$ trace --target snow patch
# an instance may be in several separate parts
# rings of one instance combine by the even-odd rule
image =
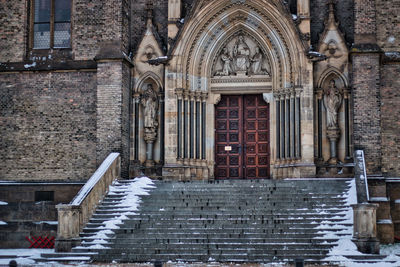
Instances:
[[[86,244],[94,244],[88,248],[102,248],[100,246],[104,247],[103,245],[108,243],[109,235],[115,234],[113,230],[119,229],[123,221],[127,219],[129,215],[135,215],[141,202],[140,196],[149,195],[149,189],[155,188],[154,183],[150,178],[146,177],[140,177],[133,180],[129,182],[120,183],[116,180],[109,188],[109,195],[120,195],[122,196],[121,200],[115,201],[114,207],[121,207],[116,209],[112,209],[115,211],[119,210],[121,212],[117,214],[116,213],[114,218],[104,221],[102,225],[98,227],[99,231],[93,235],[87,238],[94,239],[92,242],[86,242]]]
[[[374,201],[379,202],[379,201],[384,202],[388,201],[388,198],[386,197],[370,197],[370,201]]]
[[[7,223],[3,221],[0,221],[0,225],[7,225]]]
[[[119,154],[120,153],[111,153],[104,161],[88,181],[81,189],[78,194],[73,200],[70,204],[73,205],[80,205],[82,201],[83,201],[93,188],[103,176],[109,168],[114,161],[114,160],[118,158]]]
[[[390,219],[381,219],[383,220],[379,220],[378,219],[377,224],[392,224],[392,220]]]
[[[44,253],[54,253],[54,249],[0,249],[0,266],[8,266],[10,261],[13,260],[17,261],[18,266],[36,266],[35,260],[34,259],[40,258],[41,254]]]
[[[3,201],[0,201],[0,205],[8,205],[8,203]]]
[[[34,67],[38,64],[35,62],[31,63],[33,64],[26,64],[25,63],[24,68],[29,68]]]

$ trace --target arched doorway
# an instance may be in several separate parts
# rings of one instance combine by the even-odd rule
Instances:
[[[220,102],[216,105],[215,118],[215,175],[215,179],[242,179],[269,178],[270,147],[269,104],[264,101],[262,95],[258,94],[248,94],[244,95],[223,95]]]

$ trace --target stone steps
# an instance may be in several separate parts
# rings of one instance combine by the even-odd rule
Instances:
[[[348,206],[345,194],[349,189],[349,180],[286,180],[282,181],[260,180],[241,181],[196,182],[155,182],[156,188],[149,190],[149,195],[141,196],[141,204],[138,211],[131,211],[129,206],[118,206],[127,195],[124,191],[130,181],[121,181],[113,192],[105,198],[81,234],[82,242],[81,246],[72,249],[74,253],[93,253],[92,260],[99,262],[150,262],[158,260],[162,261],[205,262],[213,261],[226,262],[289,262],[300,257],[311,263],[323,263],[328,253],[342,237],[351,238],[351,223],[346,216],[352,209]],[[122,217],[121,223],[117,221],[111,226],[107,223]]]

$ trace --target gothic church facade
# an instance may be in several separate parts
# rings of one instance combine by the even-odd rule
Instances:
[[[182,180],[204,179],[314,177],[351,177],[354,148],[365,149],[368,174],[400,177],[400,108],[399,78],[400,70],[400,6],[398,1],[350,0],[337,1],[315,0],[224,0],[218,1],[196,0],[160,0],[154,1],[134,0],[87,1],[83,0],[22,0],[0,2],[1,23],[0,64],[1,123],[0,180],[23,182],[53,182],[68,183],[87,180],[109,153],[120,152],[122,159],[122,176],[126,178],[144,174],[154,177]]]

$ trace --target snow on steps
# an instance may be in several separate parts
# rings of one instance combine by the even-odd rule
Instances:
[[[364,264],[368,263],[393,264],[397,259],[386,259],[382,256],[360,254],[351,240],[353,219],[350,205],[354,203],[356,198],[354,180],[322,180],[270,181],[225,181],[213,183],[196,182],[188,183],[154,182],[147,178],[141,178],[130,181],[120,181],[111,186],[109,195],[104,200],[105,206],[100,206],[81,235],[82,245],[73,249],[75,254],[62,253],[42,256],[49,259],[61,261],[68,261],[75,257],[77,260],[85,257],[104,262],[118,262],[167,260],[178,261],[222,261],[245,262],[289,262],[298,257],[305,257],[307,263],[323,263]],[[235,198],[239,206],[246,202],[240,210],[233,210]],[[242,223],[234,224],[235,220]],[[270,220],[266,225],[264,220]],[[207,202],[209,207],[204,207]]]

